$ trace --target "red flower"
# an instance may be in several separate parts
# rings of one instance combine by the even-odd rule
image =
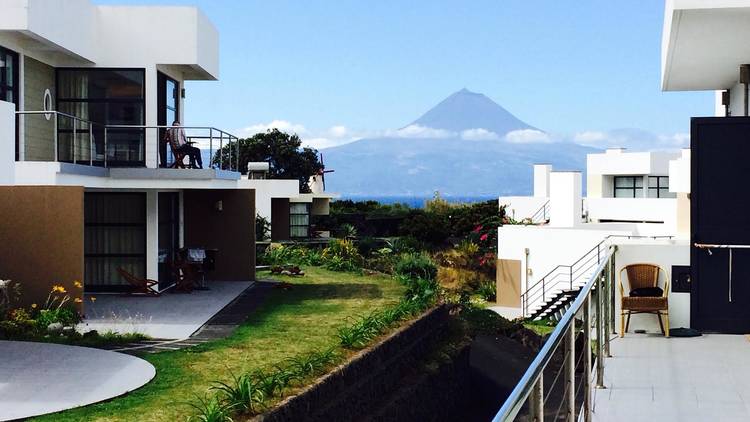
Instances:
[[[480,241],[486,241],[488,237],[488,234],[487,233],[483,234],[480,238]]]
[[[475,227],[473,231],[474,233],[478,233],[482,230],[483,226],[481,225],[479,225]]]

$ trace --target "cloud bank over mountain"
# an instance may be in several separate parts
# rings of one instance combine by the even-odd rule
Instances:
[[[311,130],[302,124],[281,120],[252,125],[238,131],[242,137],[275,127],[283,131],[297,133],[303,140],[303,144],[320,149],[324,154],[327,167],[337,171],[328,178],[328,189],[347,195],[399,195],[420,196],[429,195],[438,190],[445,194],[462,196],[526,194],[531,192],[532,163],[551,163],[556,169],[585,170],[586,154],[607,148],[622,147],[634,150],[653,150],[676,149],[688,146],[689,134],[658,134],[634,128],[608,130],[584,130],[571,134],[559,134],[546,132],[521,120],[485,95],[462,89],[442,101],[403,128],[375,131],[357,131],[340,124],[320,130]]]

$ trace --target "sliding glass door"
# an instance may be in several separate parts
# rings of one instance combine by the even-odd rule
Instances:
[[[106,155],[107,166],[145,166],[145,131],[140,128],[108,128],[105,135],[104,125],[145,125],[145,71],[141,69],[113,69],[93,68],[82,69],[62,68],[57,70],[57,109],[62,112],[103,125],[94,127],[93,151],[88,151],[84,154],[77,149],[75,153],[85,155],[84,159],[91,153],[94,162],[102,164]],[[57,122],[59,127],[58,144],[58,159],[62,161],[73,161],[73,123],[68,119],[61,119]],[[77,133],[76,142],[86,148],[89,144],[87,133]]]
[[[146,193],[92,193],[86,192],[84,199],[84,221],[85,233],[84,242],[85,284],[88,291],[128,291],[131,287],[122,281],[116,269],[121,268],[137,277],[145,278],[146,274]]]
[[[157,72],[157,87],[158,91],[157,106],[157,124],[161,126],[168,126],[179,120],[179,109],[180,87],[180,83],[161,72]],[[169,163],[167,151],[168,147],[166,142],[164,142],[166,130],[163,129],[159,131],[159,147],[160,167],[167,167]]]

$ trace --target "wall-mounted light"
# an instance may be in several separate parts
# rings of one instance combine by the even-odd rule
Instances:
[[[181,98],[184,99],[186,98],[186,92],[185,88],[182,88],[181,91]]]
[[[217,201],[216,200],[214,207],[216,211],[221,212],[223,211],[223,201],[221,200]]]

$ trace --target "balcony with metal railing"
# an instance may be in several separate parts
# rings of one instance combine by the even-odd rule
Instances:
[[[154,168],[159,167],[170,168],[175,167],[175,156],[171,148],[165,141],[165,135],[173,126],[153,125],[107,125],[91,121],[57,111],[20,111],[15,113],[21,139],[18,161],[31,162],[57,162],[96,167],[111,168]],[[239,171],[238,137],[226,131],[208,126],[180,126],[188,143],[200,150],[200,154],[203,158],[205,168],[235,172]],[[185,166],[189,167],[188,158],[184,158]]]

